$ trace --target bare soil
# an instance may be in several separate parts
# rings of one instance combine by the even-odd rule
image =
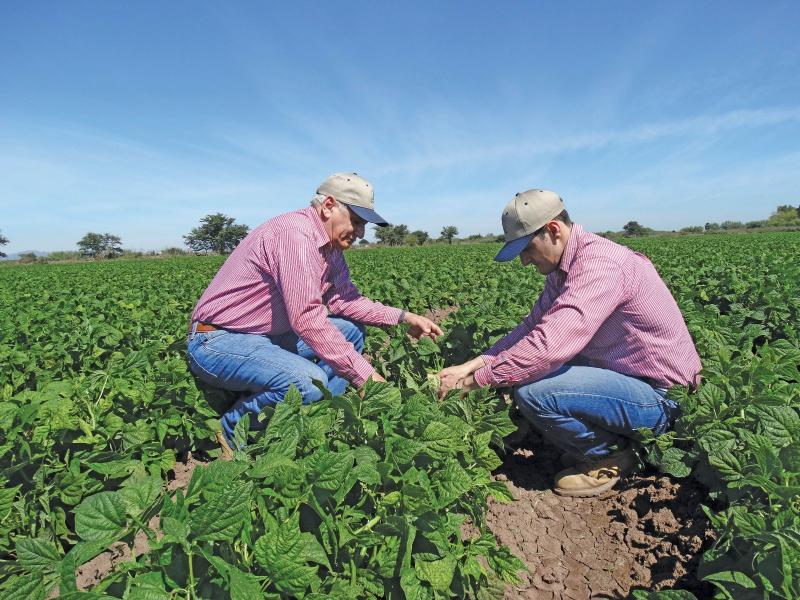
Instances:
[[[550,489],[553,476],[560,468],[558,452],[531,432],[506,457],[494,478],[507,484],[516,501],[508,504],[492,502],[487,517],[488,524],[500,542],[506,545],[526,563],[531,573],[523,573],[521,585],[506,587],[506,599],[557,600],[620,599],[629,597],[633,589],[655,590],[676,587],[690,590],[699,598],[711,598],[710,590],[697,582],[695,573],[701,554],[713,540],[713,533],[700,508],[704,493],[696,484],[648,472],[630,477],[614,490],[596,498],[576,499],[557,496]],[[120,564],[147,552],[147,537],[140,531],[130,544],[121,542],[80,567],[76,573],[79,590],[90,590]],[[207,463],[189,455],[174,467],[174,478],[167,485],[168,492],[186,488],[195,467]],[[158,518],[156,514],[147,526],[158,536]]]
[[[120,564],[131,560],[147,552],[149,548],[147,535],[140,530],[129,544],[123,541],[115,543],[106,551],[79,567],[76,571],[76,582],[79,590],[86,591],[96,585],[110,573]],[[173,470],[175,478],[167,483],[167,492],[171,493],[187,487],[196,466],[209,464],[207,461],[199,460],[189,453],[184,459],[176,464]],[[158,513],[150,519],[147,525],[149,530],[160,539],[161,533],[158,529],[159,517]]]
[[[696,572],[702,553],[713,540],[713,531],[699,506],[706,494],[696,483],[646,471],[623,480],[615,489],[595,498],[568,498],[555,495],[550,488],[554,475],[560,468],[558,451],[531,432],[515,449],[508,453],[493,477],[507,484],[517,501],[509,504],[492,503],[486,520],[499,541],[509,547],[530,569],[519,586],[507,586],[505,598],[540,600],[568,599],[573,600],[628,598],[634,589],[658,590],[675,587],[690,590],[699,598],[711,598],[711,590],[697,581]]]

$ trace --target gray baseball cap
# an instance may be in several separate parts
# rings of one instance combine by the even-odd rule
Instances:
[[[502,213],[502,224],[506,243],[494,258],[495,261],[509,261],[519,255],[529,243],[535,232],[564,210],[563,200],[552,191],[533,189],[518,194],[507,204]]]
[[[390,224],[374,210],[374,189],[368,181],[354,173],[343,172],[334,174],[324,180],[317,190],[318,194],[329,196],[346,205],[355,213],[367,222],[376,224],[381,227]]]

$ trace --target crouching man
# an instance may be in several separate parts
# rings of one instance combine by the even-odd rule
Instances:
[[[427,318],[364,298],[353,284],[342,252],[365,234],[366,222],[384,226],[388,223],[374,211],[374,192],[370,183],[353,173],[336,173],[320,185],[310,207],[274,217],[252,231],[229,256],[199,300],[192,314],[188,345],[188,358],[191,372],[205,384],[242,394],[238,401],[222,416],[218,439],[226,456],[230,455],[234,429],[244,414],[250,414],[252,424],[260,411],[281,401],[292,384],[299,390],[305,404],[318,401],[323,395],[312,381],[319,381],[334,395],[342,394],[349,383],[359,388],[367,379],[384,380],[361,354],[364,346],[364,325],[410,324],[408,333],[416,337],[442,335],[440,328]]]
[[[560,197],[551,191],[533,190],[518,194],[503,210],[502,221],[506,243],[494,260],[507,261],[519,256],[523,265],[534,265],[546,278],[545,287],[529,314],[518,326],[481,355],[465,363],[442,370],[440,395],[453,388],[512,387],[519,410],[547,440],[565,452],[561,462],[571,467],[556,473],[554,491],[565,496],[595,496],[610,489],[636,465],[629,443],[638,428],[647,428],[660,435],[670,427],[679,409],[665,394],[673,385],[696,386],[701,368],[700,360],[676,302],[647,257],[572,224]]]

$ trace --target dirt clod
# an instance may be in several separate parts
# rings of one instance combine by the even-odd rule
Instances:
[[[555,599],[626,598],[634,588],[656,590],[675,587],[690,590],[700,598],[709,597],[708,590],[696,580],[697,566],[702,553],[712,541],[712,531],[700,507],[704,493],[691,479],[681,481],[649,471],[627,478],[617,489],[596,498],[566,498],[555,495],[551,489],[553,475],[561,468],[558,451],[542,441],[538,435],[530,433],[517,449],[508,453],[493,478],[507,484],[517,501],[512,504],[491,503],[487,522],[499,540],[510,547],[527,565],[531,572],[523,576],[521,585],[507,587],[505,598],[551,598]]]

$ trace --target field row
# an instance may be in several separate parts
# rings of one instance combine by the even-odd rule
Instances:
[[[150,551],[109,576],[93,593],[129,598],[208,595],[224,589],[233,597],[443,597],[490,594],[497,581],[513,581],[522,564],[494,540],[484,523],[487,498],[507,499],[507,491],[488,475],[499,464],[495,451],[512,427],[503,403],[485,392],[439,404],[426,383],[427,372],[472,356],[513,327],[529,310],[543,284],[535,270],[491,262],[496,244],[364,250],[347,254],[354,281],[367,296],[415,311],[440,310],[446,335],[439,343],[419,347],[403,336],[370,328],[366,350],[393,385],[371,389],[365,401],[351,393],[306,409],[288,401],[235,463],[198,468],[186,491],[173,496],[164,491],[177,459],[189,451],[215,453],[212,441],[221,396],[199,390],[187,369],[184,354],[187,319],[195,302],[222,262],[219,257],[24,266],[0,269],[0,478],[0,551],[4,597],[43,597],[58,585],[63,595],[76,588],[75,568],[115,542],[149,531]],[[649,462],[677,478],[694,477],[708,489],[707,513],[719,536],[704,558],[699,575],[714,584],[721,597],[800,598],[800,264],[800,234],[635,239],[630,245],[651,258],[679,303],[704,364],[704,384],[699,395],[676,390],[684,412],[673,433],[644,442]],[[466,518],[479,530],[474,537],[463,540],[460,531]],[[160,538],[145,525],[159,514]]]

